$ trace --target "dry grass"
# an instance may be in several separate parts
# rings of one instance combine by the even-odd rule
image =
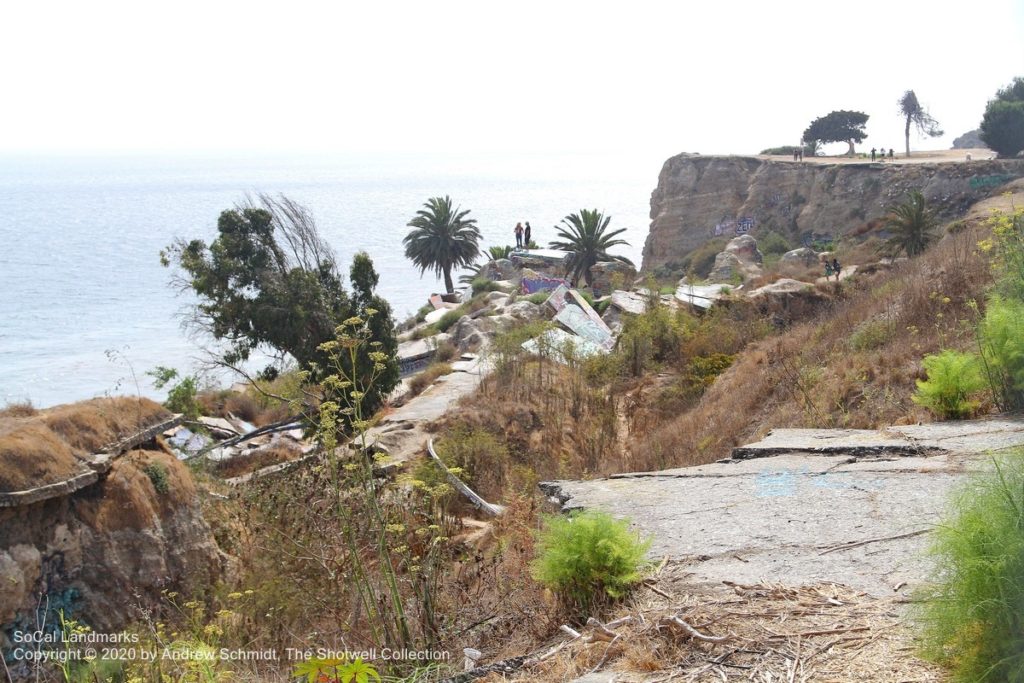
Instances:
[[[790,681],[944,681],[941,670],[915,657],[911,634],[903,616],[903,606],[893,599],[878,599],[831,584],[796,588],[774,585],[701,587],[663,580],[656,587],[672,599],[641,588],[630,604],[614,616],[632,618],[629,622],[614,629],[615,642],[582,638],[567,644],[553,656],[504,679],[494,674],[482,681],[566,681],[598,669],[602,678],[619,682]],[[660,620],[677,615],[704,635],[727,638],[726,642],[712,643],[688,637]],[[583,629],[584,636],[590,635],[594,629]],[[556,642],[565,642],[568,638],[562,634]]]
[[[166,410],[151,400],[121,397],[97,399],[36,411],[16,410],[13,414],[7,410],[0,417],[0,491],[17,491],[57,482],[83,472],[80,457],[100,451],[125,436],[169,416]]]
[[[195,504],[195,487],[189,471],[185,465],[172,456],[161,451],[138,451],[131,451],[114,463],[103,484],[103,488],[99,495],[77,496],[74,500],[77,512],[84,522],[97,531],[108,532],[130,529],[160,528],[159,520],[168,517],[180,508]],[[159,492],[146,469],[153,466],[162,469],[165,474],[166,492]]]
[[[411,396],[415,396],[421,393],[435,381],[440,377],[449,374],[453,371],[451,365],[445,362],[433,362],[422,371],[414,376],[409,382],[409,392]]]
[[[268,466],[293,460],[301,456],[301,452],[297,446],[290,446],[283,443],[277,443],[251,452],[245,455],[241,455],[215,463],[213,469],[217,476],[227,479],[244,475]]]
[[[732,367],[717,380],[694,409],[665,423],[651,409],[635,411],[629,431],[639,437],[632,450],[658,468],[706,463],[728,455],[732,447],[758,438],[775,427],[830,427],[875,428],[930,418],[909,400],[917,379],[922,378],[921,358],[942,348],[966,348],[971,342],[970,326],[975,316],[968,302],[979,298],[990,277],[987,264],[975,248],[980,235],[972,229],[945,238],[942,242],[920,258],[868,276],[829,286],[836,298],[818,316],[750,346],[738,356]]]

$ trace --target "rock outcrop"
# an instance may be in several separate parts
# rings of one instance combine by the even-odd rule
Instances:
[[[642,270],[646,272],[678,262],[700,244],[716,237],[734,237],[748,232],[755,236],[774,230],[796,242],[828,238],[876,226],[891,205],[902,200],[909,190],[920,190],[942,220],[961,216],[974,202],[996,192],[1008,181],[1024,175],[1024,160],[1005,160],[911,164],[853,163],[831,164],[815,162],[798,163],[739,156],[701,156],[684,154],[666,160],[651,199],[651,228],[644,247]]]

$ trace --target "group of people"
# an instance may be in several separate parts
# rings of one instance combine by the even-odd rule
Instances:
[[[884,161],[887,155],[890,160],[894,159],[894,150],[891,148],[889,149],[887,154],[884,148],[878,150],[875,148],[871,148],[871,160],[876,162],[876,157]]]
[[[830,263],[826,258],[825,263],[825,275],[826,279],[830,278],[834,274],[837,282],[840,280],[841,266],[837,258],[834,258]]]
[[[531,227],[529,221],[525,221],[525,229],[522,222],[516,224],[514,231],[517,249],[528,249],[531,242]]]
[[[796,148],[793,152],[793,161],[803,161],[803,148]]]

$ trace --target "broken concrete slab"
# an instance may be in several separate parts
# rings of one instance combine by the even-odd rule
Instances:
[[[642,314],[646,311],[649,299],[649,295],[642,294],[623,290],[614,290],[610,296],[610,305],[615,307],[624,312],[636,315]]]
[[[477,361],[469,361],[476,363],[474,372],[454,372],[439,378],[422,393],[384,416],[377,425],[367,431],[366,438],[368,444],[375,445],[389,454],[385,465],[393,466],[423,453],[427,437],[426,424],[440,417],[455,404],[457,400],[475,390],[489,369],[488,364]]]
[[[926,451],[927,447],[895,434],[889,434],[876,430],[840,429],[774,429],[761,441],[734,448],[731,455],[735,459],[757,458],[795,452],[828,454],[839,453],[853,455],[888,454],[893,455],[919,455]]]
[[[740,288],[726,284],[694,285],[680,281],[675,293],[675,298],[679,301],[702,310],[708,309],[729,292]]]
[[[608,353],[608,349],[583,338],[569,333],[561,329],[553,328],[533,339],[528,340],[521,345],[524,350],[534,354],[547,356],[560,363],[567,364],[574,360],[591,357],[596,355]]]
[[[565,509],[594,508],[631,519],[636,530],[654,539],[650,555],[686,562],[694,580],[715,583],[727,580],[743,583],[782,582],[790,585],[836,582],[879,596],[892,595],[894,585],[905,584],[910,590],[920,585],[930,570],[923,556],[927,533],[941,518],[950,491],[962,482],[966,470],[985,465],[982,459],[950,454],[927,457],[885,459],[832,455],[788,454],[753,460],[727,462],[660,472],[640,473],[590,481],[561,481],[542,484],[542,488],[560,501]]]
[[[980,453],[1024,446],[1024,418],[994,418],[943,422],[918,425],[894,426],[881,430],[830,429],[773,429],[763,440],[733,449],[732,457],[736,459],[754,458],[794,452],[815,453],[842,453],[852,455],[919,455],[931,452]]]

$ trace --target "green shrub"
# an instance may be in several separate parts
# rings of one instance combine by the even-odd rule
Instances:
[[[978,338],[985,370],[996,403],[1000,409],[1008,411],[1024,408],[1024,302],[1014,299],[1004,299],[996,295],[991,297],[984,317],[978,329]]]
[[[606,513],[588,510],[564,516],[549,516],[538,538],[538,555],[531,567],[534,578],[557,594],[569,606],[584,614],[593,606],[606,601],[623,597],[633,585],[641,581],[649,568],[649,562],[644,558],[651,544],[630,530],[628,520],[618,520]]]
[[[987,386],[977,356],[952,350],[945,350],[937,355],[926,356],[922,361],[927,374],[927,380],[917,380],[917,392],[911,397],[914,402],[927,408],[940,417],[957,419],[969,416],[978,407],[979,402],[971,398]]]
[[[705,278],[711,273],[717,254],[724,250],[728,240],[724,238],[715,238],[700,245],[684,257],[680,262],[683,272],[693,274],[700,278]]]
[[[625,318],[622,331],[616,346],[616,353],[623,356],[622,367],[633,376],[638,377],[647,369],[652,369],[663,363],[670,363],[678,360],[681,356],[682,343],[686,334],[683,314],[674,312],[666,306],[654,305],[642,314]]]
[[[847,340],[847,346],[854,351],[867,351],[883,346],[891,339],[894,333],[894,326],[890,321],[874,319],[865,321],[859,324]]]
[[[550,292],[536,292],[526,297],[526,300],[534,304],[540,305],[546,302],[550,296]]]
[[[143,468],[143,472],[148,476],[157,493],[164,495],[168,493],[170,489],[167,468],[161,463],[157,462],[153,462],[148,464]]]
[[[935,576],[937,581],[935,593],[922,602],[917,614],[921,630],[924,656],[951,667],[954,681],[1024,682],[1024,453],[1018,451],[996,461],[994,471],[976,474],[956,498],[950,521],[935,528],[931,551],[936,560]]]
[[[161,389],[180,378],[178,382],[171,385],[164,406],[173,412],[182,414],[189,419],[196,419],[200,414],[200,407],[197,401],[198,385],[197,377],[193,375],[181,376],[176,369],[162,366],[158,366],[145,374],[153,378],[153,384],[156,389]]]
[[[482,293],[497,291],[500,289],[499,285],[494,281],[484,277],[476,277],[471,282],[471,287],[472,295],[475,296]]]
[[[773,230],[758,239],[758,249],[765,255],[780,255],[789,251],[793,248],[790,243],[784,236]]]

